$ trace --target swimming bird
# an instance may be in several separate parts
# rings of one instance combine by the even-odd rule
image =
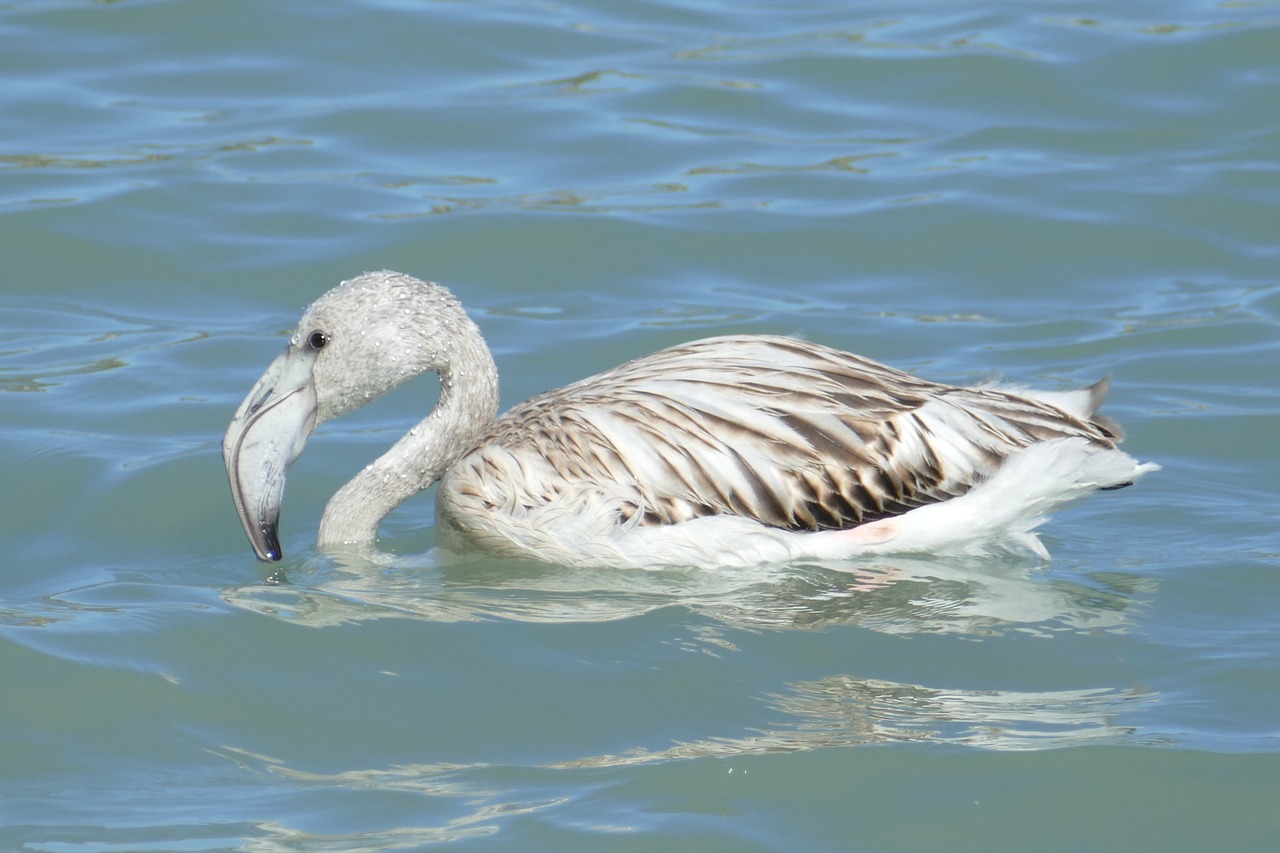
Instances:
[[[1122,436],[1119,426],[1096,412],[1108,389],[1107,380],[1070,392],[992,386],[962,387],[932,382],[837,349],[788,337],[761,335],[718,336],[671,347],[525,401],[498,417],[498,370],[478,328],[447,288],[390,270],[364,274],[334,287],[305,310],[297,330],[239,407],[222,447],[236,509],[257,557],[272,562],[282,557],[277,527],[287,471],[315,426],[355,409],[416,375],[432,371],[440,377],[440,400],[425,418],[333,495],[319,524],[319,547],[373,546],[380,521],[404,500],[436,483],[437,535],[446,550],[469,550],[576,566],[744,565],[894,552],[970,551],[1015,542],[1047,557],[1033,530],[1056,505],[1095,490],[1124,487],[1159,465],[1139,463],[1116,447]]]

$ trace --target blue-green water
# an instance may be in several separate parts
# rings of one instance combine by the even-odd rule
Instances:
[[[19,851],[386,851],[434,846],[528,850],[1273,850],[1280,833],[1280,534],[1280,368],[1280,6],[1273,2],[962,3],[496,2],[47,1],[0,4],[0,555],[0,849]],[[1109,412],[1128,427],[1128,450],[1165,468],[1137,486],[1068,509],[1044,528],[1053,562],[923,560],[743,571],[586,572],[488,562],[442,567],[432,557],[431,492],[386,522],[383,563],[336,562],[311,544],[326,497],[430,405],[427,383],[323,429],[289,479],[279,572],[254,561],[230,505],[218,445],[231,414],[309,301],[340,279],[385,266],[448,283],[470,308],[496,351],[507,403],[674,342],[735,330],[799,334],[949,382],[990,377],[1063,388],[1114,375]]]

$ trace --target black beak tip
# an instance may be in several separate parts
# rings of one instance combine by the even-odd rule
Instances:
[[[282,557],[282,552],[277,533],[273,526],[264,526],[260,529],[262,534],[262,542],[257,554],[258,558],[265,562],[278,562]]]

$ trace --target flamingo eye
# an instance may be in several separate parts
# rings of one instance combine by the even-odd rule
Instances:
[[[317,330],[312,332],[307,338],[307,342],[310,348],[314,350],[319,350],[324,348],[330,341],[330,335],[322,331]]]

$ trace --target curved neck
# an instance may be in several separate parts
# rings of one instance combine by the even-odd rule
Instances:
[[[467,450],[496,416],[498,405],[498,375],[493,359],[477,328],[468,319],[466,332],[448,365],[437,370],[442,385],[438,404],[424,419],[332,496],[321,520],[317,544],[324,546],[373,544],[380,521],[405,500],[436,482],[458,455]]]

